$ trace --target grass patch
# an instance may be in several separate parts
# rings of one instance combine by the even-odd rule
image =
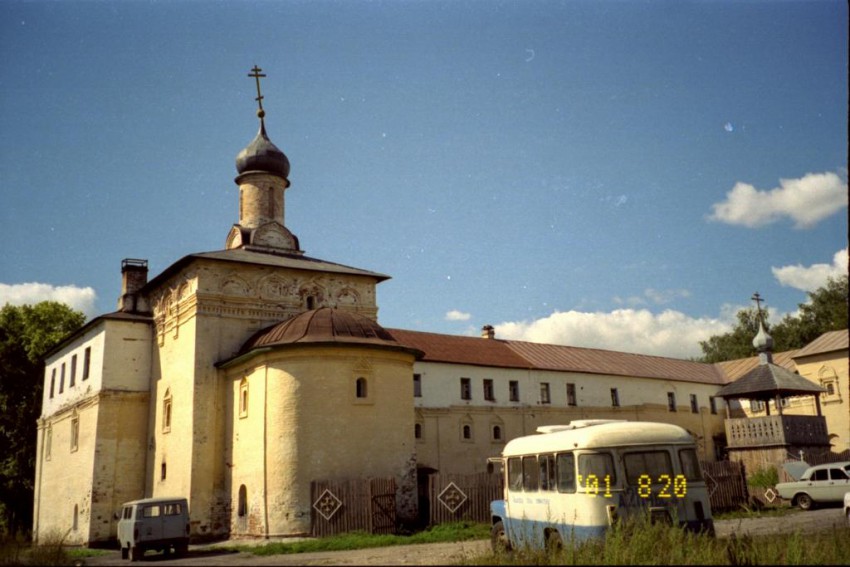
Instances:
[[[490,527],[488,524],[469,522],[455,522],[437,525],[411,535],[388,535],[370,534],[363,532],[354,532],[327,537],[289,543],[277,542],[259,546],[236,546],[231,549],[263,556],[268,555],[289,554],[328,551],[336,551],[415,544],[464,541],[489,538]]]
[[[783,506],[758,509],[753,509],[743,505],[741,508],[737,510],[715,513],[712,514],[714,521],[742,519],[780,517],[800,513],[803,511],[789,506]]]
[[[639,564],[676,565],[825,565],[850,563],[850,531],[844,527],[816,534],[786,534],[770,536],[717,538],[692,533],[677,527],[643,522],[627,522],[608,531],[606,537],[570,545],[567,541],[561,551],[551,552],[523,549],[497,554],[491,553],[471,558],[468,564],[483,565],[635,565]]]

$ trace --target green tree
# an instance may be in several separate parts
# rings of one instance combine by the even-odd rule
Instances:
[[[848,275],[835,278],[829,278],[826,285],[812,292],[808,292],[809,301],[798,305],[799,310],[797,314],[788,314],[777,325],[771,326],[766,315],[765,325],[774,340],[773,352],[780,352],[802,348],[825,332],[848,329],[848,301],[850,297],[848,290]],[[712,336],[706,341],[699,342],[704,355],[698,360],[711,363],[750,357],[756,354],[752,342],[758,330],[757,309],[747,307],[736,314],[738,321],[733,330],[725,334]]]
[[[84,314],[58,302],[46,301],[33,305],[13,306],[8,304],[0,309],[0,530],[9,533],[30,532],[32,520],[36,449],[36,421],[40,415],[43,389],[44,355],[70,333],[80,328],[86,320]]]

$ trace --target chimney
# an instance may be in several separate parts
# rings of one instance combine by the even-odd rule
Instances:
[[[147,282],[148,268],[148,263],[146,259],[123,259],[121,267],[122,277],[122,288],[121,295],[118,302],[118,310],[122,312],[147,312],[148,310],[143,298],[138,293]]]
[[[491,325],[483,325],[481,332],[481,337],[485,339],[495,339],[495,328]]]

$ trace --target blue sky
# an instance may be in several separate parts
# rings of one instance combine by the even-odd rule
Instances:
[[[757,290],[766,298],[774,320],[796,309],[828,276],[847,272],[848,7],[845,1],[471,1],[19,2],[0,2],[0,218],[5,226],[0,263],[0,304],[62,298],[92,316],[116,309],[122,258],[148,258],[152,277],[186,254],[220,249],[239,212],[234,157],[257,133],[255,84],[247,75],[254,63],[262,67],[267,130],[292,163],[285,219],[308,255],[393,276],[378,287],[379,320],[383,326],[456,334],[477,334],[483,324],[496,325],[497,336],[679,357],[699,356],[699,341],[729,329],[735,314]]]

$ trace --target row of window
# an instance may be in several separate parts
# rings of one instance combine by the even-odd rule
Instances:
[[[472,400],[472,384],[470,378],[460,377],[460,400]],[[551,404],[551,386],[549,382],[540,382],[539,387],[539,404]],[[482,383],[483,391],[483,400],[488,401],[495,401],[494,386],[494,380],[485,378]],[[577,406],[576,383],[566,383],[566,390],[567,406]],[[519,382],[512,379],[509,383],[509,402],[520,402],[519,387]],[[678,411],[676,396],[675,392],[667,392],[668,410],[673,412]],[[610,391],[612,408],[621,406],[618,388],[611,388]],[[414,373],[414,397],[421,397],[421,375]],[[690,394],[690,408],[692,413],[699,413],[699,406],[696,394]],[[716,399],[710,395],[709,400],[710,410],[713,415],[717,413]]]
[[[554,491],[565,493],[576,493],[576,458],[573,452],[565,452],[508,458],[507,483],[509,491],[523,492]],[[625,483],[632,486],[639,486],[641,477],[660,478],[665,475],[673,478],[673,467],[670,452],[663,450],[635,451],[624,453],[622,459],[625,475]],[[588,479],[595,478],[597,482],[603,479],[608,488],[620,485],[616,472],[613,455],[607,452],[578,454],[578,478]],[[702,475],[697,455],[694,449],[680,449],[678,453],[680,469],[687,480],[702,480]]]
[[[467,420],[462,420],[459,425],[459,436],[461,441],[470,442],[474,442],[475,438],[473,424]],[[490,441],[496,443],[503,443],[505,438],[503,425],[497,424],[490,424]],[[424,424],[420,422],[416,422],[414,426],[414,435],[416,440],[424,441],[425,437],[424,428]]]
[[[84,356],[81,380],[86,381],[90,375],[91,353],[91,347],[87,347],[84,352]],[[75,353],[71,358],[68,386],[70,388],[75,386],[77,370],[77,363],[78,357]],[[59,377],[58,393],[63,393],[65,388],[66,370],[66,364],[64,361],[59,368],[60,372]],[[49,396],[51,399],[55,396],[57,373],[57,369],[55,366],[51,372],[51,378],[49,390]]]
[[[70,452],[75,452],[78,450],[79,442],[79,416],[73,416],[70,421]],[[52,444],[53,430],[52,426],[48,426],[45,432],[44,443],[44,456],[45,460],[50,460],[52,452]]]

